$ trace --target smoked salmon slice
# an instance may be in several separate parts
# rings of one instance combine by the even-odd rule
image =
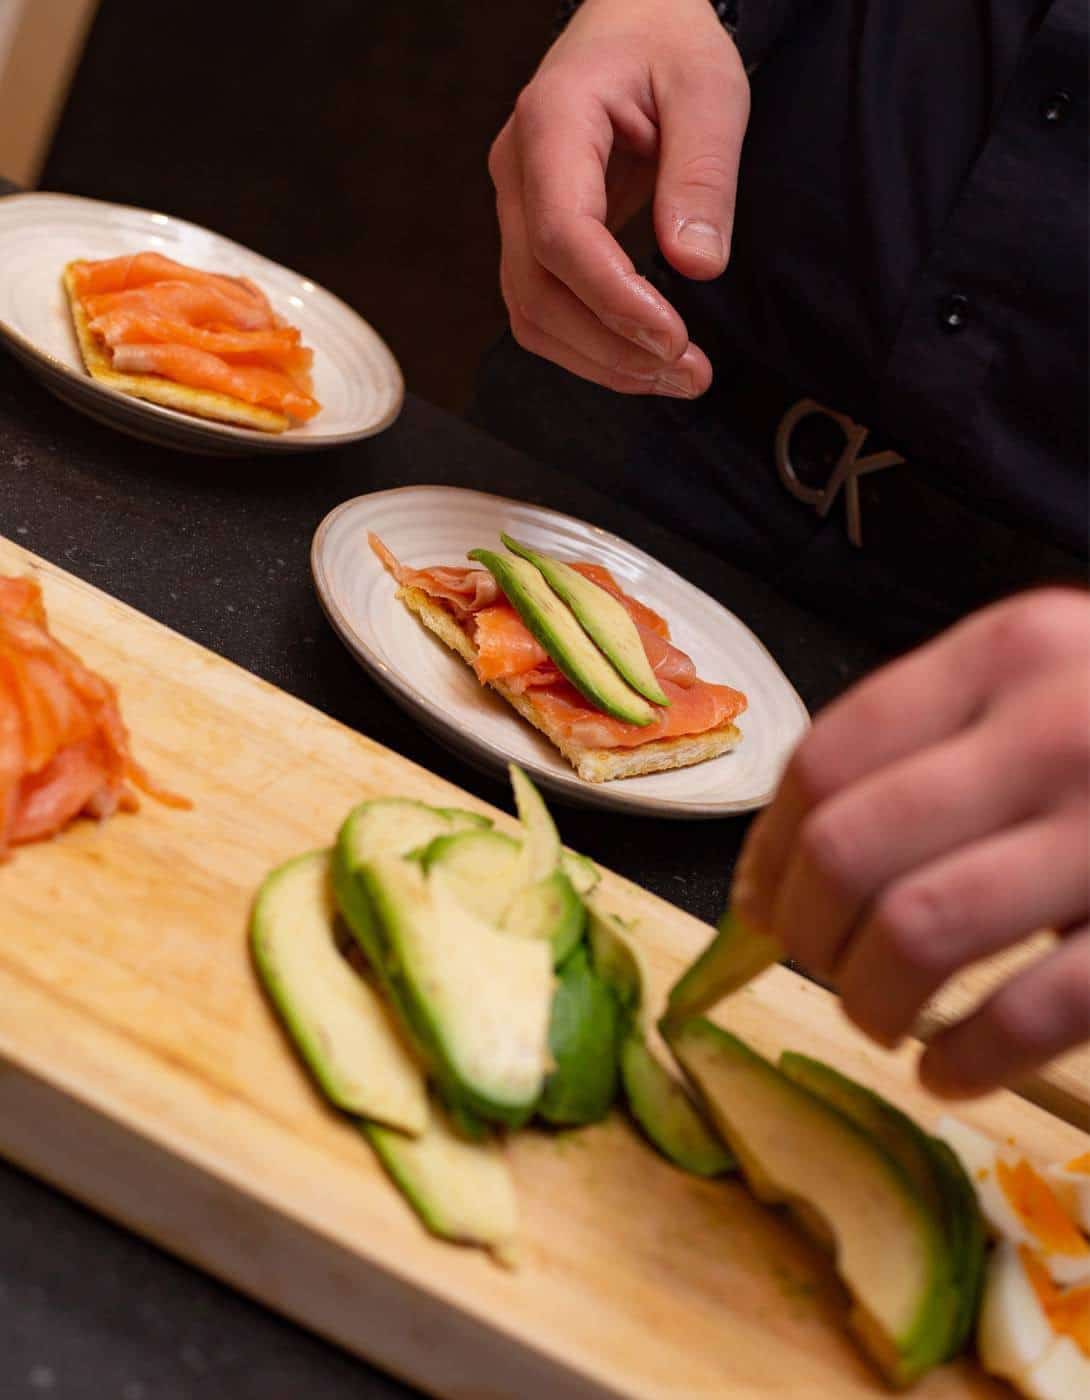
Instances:
[[[302,344],[300,332],[276,314],[262,290],[246,278],[222,275],[187,266],[153,251],[97,261],[79,260],[67,265],[66,278],[86,363],[96,377],[131,376],[119,384],[123,391],[209,416],[275,430],[312,419],[321,407],[312,390],[312,352]],[[195,393],[186,396],[160,385],[164,380]],[[198,398],[202,395],[223,395],[235,402],[226,406],[221,398]]]
[[[182,384],[222,393],[251,404],[285,411],[300,421],[310,420],[321,408],[315,399],[299,389],[291,377],[278,369],[252,364],[229,364],[218,356],[188,345],[171,344],[119,345],[114,352],[114,367],[122,373],[157,374]]]
[[[102,820],[118,810],[134,810],[138,804],[130,783],[171,806],[188,807],[189,801],[156,786],[133,759],[114,689],[50,634],[39,585],[32,579],[0,577],[0,860],[13,845],[51,837],[81,813]]]
[[[669,625],[658,613],[624,592],[608,569],[596,564],[576,563],[572,566],[623,604],[635,623],[649,661],[671,704],[655,707],[655,720],[648,726],[626,724],[600,712],[567,681],[500,590],[490,572],[478,567],[444,566],[416,569],[401,564],[377,535],[368,535],[370,547],[401,586],[419,588],[457,617],[476,648],[475,671],[482,684],[500,681],[515,695],[532,691],[535,705],[556,732],[573,743],[591,749],[634,748],[661,739],[700,735],[729,723],[748,707],[745,694],[728,686],[711,684],[698,678],[693,660],[669,641]]]

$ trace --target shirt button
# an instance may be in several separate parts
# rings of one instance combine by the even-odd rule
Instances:
[[[951,294],[940,299],[938,306],[938,316],[940,328],[949,333],[953,333],[962,330],[968,321],[969,311],[969,303],[968,298],[961,294]]]
[[[1060,125],[1066,120],[1071,104],[1071,97],[1065,90],[1057,90],[1049,95],[1042,101],[1040,109],[1041,116],[1045,123],[1051,125]]]

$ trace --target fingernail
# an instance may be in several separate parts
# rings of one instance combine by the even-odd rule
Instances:
[[[679,243],[706,258],[717,263],[724,262],[724,242],[720,230],[709,222],[698,220],[691,220],[683,222],[678,230],[677,237]]]
[[[692,399],[696,396],[696,387],[691,375],[682,370],[672,370],[658,374],[654,381],[655,392],[667,396]]]
[[[669,337],[667,333],[653,331],[634,321],[617,318],[606,322],[616,333],[638,345],[660,359],[669,359]]]

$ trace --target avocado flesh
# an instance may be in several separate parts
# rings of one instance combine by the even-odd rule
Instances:
[[[502,930],[517,936],[541,939],[550,944],[554,966],[560,967],[581,942],[586,925],[585,908],[566,874],[560,868],[551,875],[521,890],[508,907],[501,923]]]
[[[568,876],[580,898],[591,894],[601,881],[601,873],[595,864],[587,857],[578,853],[564,849],[561,854],[561,867]]]
[[[425,870],[442,867],[451,887],[464,905],[490,923],[498,925],[518,891],[521,876],[520,843],[515,839],[498,831],[467,830],[439,836],[426,847],[421,857]]]
[[[957,1159],[944,1143],[928,1135],[909,1117],[879,1095],[819,1061],[793,1052],[785,1052],[778,1063],[783,1073],[853,1121],[901,1166],[927,1206],[940,1222],[947,1255],[949,1340],[943,1358],[957,1354],[966,1346],[975,1316],[975,1302],[983,1267],[984,1231],[974,1190]]]
[[[586,633],[613,665],[622,678],[640,694],[657,705],[666,706],[670,703],[655,674],[635,623],[623,604],[602,588],[566,563],[541,554],[505,535],[501,535],[502,542],[511,551],[535,567],[555,594],[568,606]]]
[[[511,1262],[518,1229],[517,1203],[513,1182],[500,1146],[493,1141],[473,1144],[453,1130],[443,1111],[435,1104],[429,1106],[424,1130],[415,1138],[372,1123],[359,1124],[385,1168],[426,1227],[436,1235],[455,1242],[485,1246],[506,1262]]]
[[[699,1018],[666,1027],[672,1050],[701,1093],[718,1128],[737,1157],[754,1194],[768,1203],[802,1204],[801,1217],[816,1216],[823,1232],[834,1239],[837,1267],[854,1300],[850,1323],[868,1352],[892,1383],[904,1386],[942,1359],[950,1335],[945,1252],[937,1221],[900,1167],[851,1121],[786,1076],[735,1037]]]
[[[521,768],[511,762],[508,768],[522,833],[518,882],[520,886],[532,884],[552,874],[561,865],[562,847],[555,823],[540,793]]]
[[[453,831],[470,830],[486,830],[491,828],[493,824],[490,818],[482,814],[470,810],[453,807],[440,807],[432,810],[448,820]]]
[[[733,1156],[702,1118],[683,1087],[661,1063],[639,1034],[628,1034],[622,1045],[620,1063],[625,1096],[632,1114],[651,1143],[671,1162],[694,1175],[712,1177],[735,1170],[737,1165]]]
[[[358,874],[383,929],[386,971],[409,1030],[435,1070],[440,1087],[475,1116],[517,1127],[529,1119],[543,1088],[547,1062],[548,1025],[554,984],[550,947],[539,940],[513,937],[492,927],[462,905],[437,868],[425,873],[418,863],[394,857],[380,857],[364,865]]]
[[[747,926],[729,908],[720,918],[717,931],[711,942],[670,991],[665,1016],[671,1022],[699,1017],[725,997],[738,989],[781,958],[784,952],[778,941]]]
[[[517,557],[504,556],[482,548],[469,552],[468,558],[484,565],[493,575],[505,595],[525,624],[570,683],[596,708],[620,721],[640,726],[650,725],[655,719],[654,708],[620,676],[612,664],[587,636],[571,611],[553,592],[534,566]]]
[[[711,1177],[736,1166],[731,1155],[708,1124],[684,1088],[650,1048],[645,999],[646,976],[640,957],[622,920],[594,899],[588,901],[588,940],[593,968],[614,994],[621,1012],[622,1040],[620,1056],[622,1083],[630,1110],[652,1144],[675,1165],[694,1174]]]
[[[251,923],[252,948],[261,978],[306,1064],[329,1099],[340,1109],[374,1119],[413,1135],[423,1132],[429,1116],[423,1073],[376,992],[354,972],[337,949],[334,939],[335,910],[329,880],[330,858],[326,851],[297,857],[271,872],[258,892]]]
[[[618,1085],[618,1050],[620,1011],[615,997],[590,966],[585,950],[579,948],[566,962],[553,1000],[549,1031],[549,1047],[555,1067],[547,1079],[537,1114],[551,1124],[573,1126],[598,1122],[607,1115],[615,1099]]]

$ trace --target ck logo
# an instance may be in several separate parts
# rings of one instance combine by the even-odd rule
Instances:
[[[781,480],[790,493],[801,501],[813,505],[821,517],[826,517],[842,486],[845,494],[848,537],[857,548],[862,544],[861,515],[858,479],[862,475],[903,463],[905,459],[894,451],[884,451],[864,457],[858,456],[870,431],[867,427],[810,399],[803,399],[792,406],[781,419],[776,431],[774,448],[776,465]],[[845,445],[825,487],[812,487],[800,480],[790,457],[791,436],[799,422],[813,415],[821,415],[832,420],[840,427],[845,439]]]

